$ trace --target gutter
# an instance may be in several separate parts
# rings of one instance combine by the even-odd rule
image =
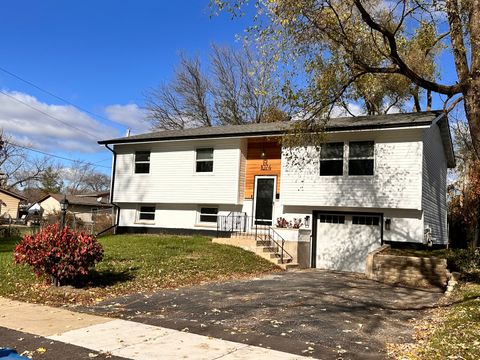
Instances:
[[[113,202],[114,190],[115,181],[116,163],[116,158],[117,154],[114,149],[109,147],[106,143],[105,146],[111,153],[112,151],[113,159],[111,180],[110,191],[110,197],[109,202],[115,207],[116,211],[116,215],[115,224],[111,227],[115,227],[114,234],[116,234],[116,230],[119,225],[120,209],[118,205]]]
[[[194,140],[199,139],[212,139],[235,138],[261,137],[270,136],[280,136],[284,135],[290,129],[286,128],[285,129],[258,131],[259,132],[242,132],[222,133],[210,134],[170,136],[161,137],[155,136],[148,138],[138,138],[134,137],[98,141],[98,144],[104,145],[111,144],[123,144],[144,143],[170,141]],[[337,126],[328,127],[325,129],[325,133],[370,130],[376,130],[404,128],[428,126],[432,125],[432,121],[426,121],[386,124],[367,125]]]

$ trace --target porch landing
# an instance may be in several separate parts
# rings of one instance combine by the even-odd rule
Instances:
[[[294,258],[292,261],[282,263],[281,259],[276,251],[275,247],[272,247],[268,242],[256,240],[255,236],[245,235],[240,235],[238,236],[213,238],[211,242],[215,243],[234,246],[239,247],[245,250],[253,252],[259,256],[273,263],[286,270],[295,269],[300,267]]]

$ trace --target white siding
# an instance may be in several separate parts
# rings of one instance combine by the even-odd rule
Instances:
[[[305,151],[309,154],[300,157],[313,159],[308,162],[301,160],[296,164],[288,159],[287,150],[283,151],[282,160],[281,195],[280,201],[285,205],[298,205],[348,207],[421,209],[422,165],[422,129],[411,129],[397,130],[363,131],[355,133],[336,133],[329,136],[328,141],[354,141],[371,140],[375,141],[375,168],[373,176],[349,176],[345,171],[343,176],[319,176],[319,154],[315,148],[299,149],[300,154]]]
[[[161,142],[148,144],[122,145],[115,146],[117,157],[114,192],[114,202],[145,203],[159,203],[222,204],[236,204],[239,200],[239,169],[241,156],[240,139],[230,139],[228,140],[209,140]],[[195,173],[196,147],[214,147],[214,158],[213,173]],[[134,153],[139,150],[150,150],[150,174],[134,174]]]
[[[316,206],[307,207],[305,206],[283,206],[283,217],[290,221],[296,218],[305,218],[305,216],[310,216],[310,224],[312,224],[312,213],[314,210],[344,212],[369,212],[383,214],[385,218],[391,218],[391,223],[390,230],[384,230],[383,237],[383,241],[402,242],[410,242],[419,243],[423,242],[423,219],[421,210],[407,210],[395,209],[373,208],[351,207],[339,207],[331,208]],[[309,226],[311,230],[312,225]]]
[[[150,205],[155,205],[156,209],[155,214],[155,220],[151,222],[146,222],[138,221],[138,211],[140,204],[119,204],[120,208],[119,226],[146,227],[181,229],[216,230],[216,224],[199,224],[199,212],[201,205],[191,204],[147,204]],[[232,205],[219,205],[219,215],[226,215],[231,211],[240,211],[240,207]]]
[[[239,193],[238,204],[242,204],[244,200],[245,194],[246,171],[246,159],[248,146],[248,142],[246,139],[242,139],[241,144],[241,146],[239,174]]]
[[[448,242],[447,229],[447,185],[446,181],[447,177],[447,162],[445,156],[439,128],[437,124],[433,124],[430,128],[425,130],[423,137],[424,142],[423,159],[422,206],[424,210],[424,217],[425,227],[430,227],[434,243],[445,244]]]

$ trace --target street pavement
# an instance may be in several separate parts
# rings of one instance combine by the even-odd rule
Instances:
[[[166,328],[129,321],[79,313],[64,309],[54,308],[42,305],[19,302],[0,297],[0,347],[15,347],[20,354],[26,350],[33,359],[75,359],[97,358],[148,360],[161,359],[196,359],[208,360],[219,359],[225,360],[270,359],[284,360],[307,359],[304,357],[269,349]]]

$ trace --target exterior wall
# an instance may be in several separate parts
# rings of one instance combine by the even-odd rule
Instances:
[[[8,214],[12,219],[16,219],[18,216],[18,209],[20,200],[19,199],[9,195],[2,192],[0,192],[0,201],[6,204],[2,205],[1,208],[0,215]]]
[[[156,209],[155,214],[155,219],[153,222],[147,221],[138,221],[138,212],[139,204],[131,203],[119,203],[120,211],[119,226],[144,227],[153,227],[162,228],[181,229],[216,230],[216,224],[205,224],[199,223],[199,209],[201,205],[193,204],[159,204],[145,203],[149,205],[155,205]],[[231,205],[219,205],[219,215],[226,215],[232,211],[240,211],[239,206]]]
[[[349,176],[344,172],[344,176],[319,176],[319,153],[313,146],[306,149],[296,149],[294,158],[289,160],[288,150],[284,149],[282,156],[282,180],[280,201],[285,205],[306,205],[328,207],[355,207],[380,208],[421,209],[422,169],[422,129],[367,131],[352,133],[332,133],[326,141],[354,141],[371,140],[375,141],[375,167],[373,176]],[[300,158],[308,158],[312,161],[294,163]],[[348,159],[348,154],[344,154],[344,164]]]
[[[429,227],[431,230],[433,242],[439,244],[447,244],[448,240],[447,227],[447,164],[440,133],[440,130],[437,124],[432,124],[432,126],[424,131],[423,138],[424,142],[423,155],[422,199],[422,207],[424,211],[425,227]]]
[[[43,216],[49,215],[55,212],[60,212],[61,210],[60,203],[54,198],[50,196],[46,199],[40,203],[40,205],[43,210]]]
[[[365,212],[380,213],[384,215],[384,218],[391,218],[391,223],[390,230],[384,229],[383,236],[383,240],[387,242],[402,242],[423,243],[423,212],[419,210],[386,209],[380,208],[345,207],[300,206],[283,206],[282,215],[289,221],[295,218],[302,218],[305,224],[305,216],[310,216],[310,230],[312,227],[312,213],[314,210],[344,212]]]
[[[176,141],[129,145],[116,145],[117,161],[113,202],[122,203],[126,202],[133,203],[220,204],[236,204],[239,200],[239,169],[241,158],[241,139],[232,139],[222,140],[208,139],[210,140],[186,141]],[[213,173],[195,173],[196,148],[214,147],[214,158]],[[150,174],[134,174],[134,153],[139,150],[150,150]]]
[[[268,139],[263,138],[259,139],[249,139],[248,142],[246,168],[245,191],[245,199],[253,199],[254,194],[255,180],[255,176],[276,176],[276,187],[277,185],[276,193],[280,194],[281,166],[281,147],[277,139]],[[265,160],[261,156],[263,151],[265,154]]]
[[[242,139],[240,146],[240,150],[241,152],[240,156],[239,177],[239,190],[237,202],[238,204],[242,204],[245,197],[246,170],[247,166],[247,158],[248,144],[248,140],[246,139]]]

